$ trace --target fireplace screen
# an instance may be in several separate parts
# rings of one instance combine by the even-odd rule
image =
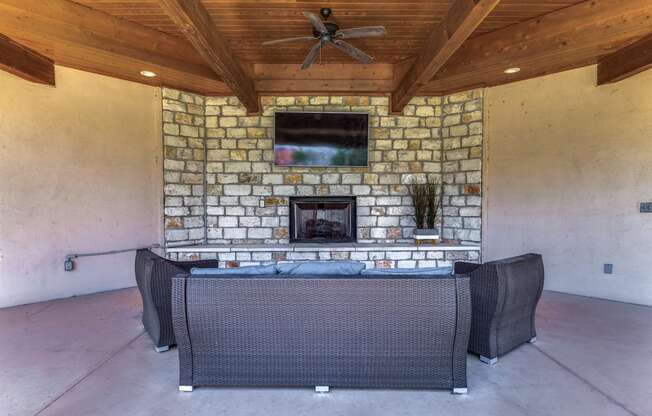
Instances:
[[[326,242],[330,243],[345,242],[353,242],[356,238],[356,216],[355,197],[303,197],[299,198],[290,198],[290,242]]]

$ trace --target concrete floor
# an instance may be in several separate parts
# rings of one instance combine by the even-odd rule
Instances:
[[[135,288],[0,310],[0,415],[187,415],[357,415],[474,415],[589,415],[593,416],[652,415],[652,308],[546,292],[538,309],[538,343],[525,345],[504,357],[493,367],[481,364],[475,356],[468,356],[469,394],[460,396],[441,391],[333,389],[330,394],[316,394],[307,388],[198,388],[192,393],[177,392],[177,350],[156,354],[140,322],[141,301]]]

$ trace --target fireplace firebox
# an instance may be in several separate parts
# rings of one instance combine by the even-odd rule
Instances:
[[[355,242],[357,233],[356,222],[356,206],[355,197],[291,197],[289,201],[290,209],[290,243],[306,242],[319,243],[334,243]]]

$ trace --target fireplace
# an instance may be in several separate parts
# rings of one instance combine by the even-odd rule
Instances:
[[[289,201],[290,207],[290,242],[334,243],[351,242],[356,241],[356,208],[355,197],[291,197]]]

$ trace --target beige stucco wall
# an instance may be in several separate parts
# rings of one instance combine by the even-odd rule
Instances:
[[[159,242],[161,235],[161,200],[162,184],[160,116],[160,89],[64,68],[56,67],[56,88],[34,84],[0,71],[0,307],[135,285],[133,274],[133,253],[79,259],[74,272],[63,272],[63,259],[67,253],[120,249]]]
[[[544,254],[548,289],[652,305],[652,258],[649,254],[652,214],[639,214],[638,202],[652,200],[652,70],[611,86],[596,87],[594,66],[528,81],[487,89],[485,103],[483,258],[487,260],[533,250]],[[78,259],[75,272],[63,272],[63,257],[70,252],[98,251],[160,243],[162,223],[161,109],[159,89],[58,67],[56,88],[32,84],[0,71],[0,307],[133,285],[133,254]],[[609,276],[602,273],[602,263],[614,263],[615,273]]]
[[[488,260],[530,251],[544,254],[547,289],[643,304],[652,304],[652,214],[639,214],[639,201],[652,201],[652,70],[615,84],[597,87],[595,66],[489,89],[486,93],[486,123],[484,176],[485,194],[483,258]],[[614,263],[614,275],[603,274],[603,263]]]

